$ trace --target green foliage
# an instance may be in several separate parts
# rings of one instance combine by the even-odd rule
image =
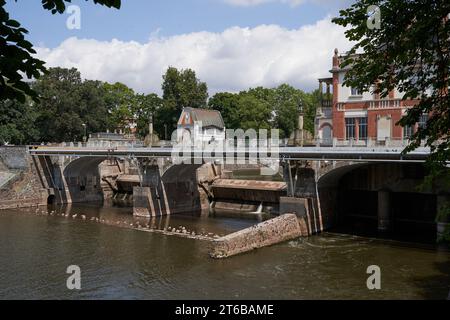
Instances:
[[[314,135],[314,127],[315,119],[317,107],[319,105],[320,101],[320,92],[318,88],[310,93],[304,93],[303,91],[302,97],[304,113],[304,128],[312,134]]]
[[[176,125],[182,110],[185,107],[204,108],[207,106],[208,90],[206,83],[202,82],[196,77],[196,73],[192,69],[180,70],[170,66],[163,77],[162,89],[163,93],[163,107],[157,112],[157,118],[161,120],[161,124],[157,126],[158,130],[162,130],[161,125],[166,124],[171,132],[176,128]]]
[[[66,2],[69,3],[73,2],[70,0],[42,0],[42,2],[43,8],[52,12],[52,14],[60,13],[61,14],[65,12],[66,8]],[[121,5],[121,0],[92,0],[95,4],[99,4],[112,8],[120,9]],[[90,0],[85,0],[88,1]]]
[[[240,116],[240,105],[239,96],[240,95],[226,92],[217,93],[209,99],[208,108],[220,111],[226,127],[231,129],[234,128],[240,128],[241,117]]]
[[[0,105],[0,143],[23,144],[35,142],[81,141],[85,133],[85,124],[87,133],[120,130],[126,130],[132,122],[137,124],[137,135],[143,139],[148,133],[150,117],[153,117],[154,133],[163,138],[167,129],[169,139],[180,115],[184,102],[191,106],[203,107],[207,96],[206,85],[198,80],[193,71],[179,72],[171,67],[164,78],[165,99],[153,93],[147,95],[135,93],[132,89],[121,83],[110,84],[98,81],[82,80],[79,72],[75,69],[52,68],[42,77],[33,83],[32,88],[41,96],[38,102],[29,100],[25,104],[12,100],[5,100]],[[318,93],[309,94],[285,84],[271,89],[259,87],[237,93],[216,93],[209,101],[208,107],[220,111],[224,119],[227,128],[238,129],[262,129],[281,128],[283,137],[288,137],[296,127],[299,100],[302,101],[306,116],[305,125],[308,130],[313,130],[313,122]],[[191,95],[190,90],[199,91],[199,97]],[[183,73],[187,74],[186,78],[180,77]]]
[[[8,99],[12,100],[16,99],[24,103],[27,95],[37,99],[36,93],[30,88],[28,83],[23,79],[23,73],[28,78],[38,78],[45,71],[44,62],[31,56],[36,53],[31,43],[25,40],[25,35],[29,32],[21,27],[20,23],[11,19],[4,7],[6,3],[5,0],[0,0],[0,96],[2,101]]]
[[[21,144],[27,142],[39,140],[39,130],[35,127],[34,123],[37,117],[37,113],[33,106],[32,101],[28,100],[24,103],[11,100],[0,101],[0,144]]]
[[[260,98],[249,92],[241,92],[239,95],[239,101],[238,99],[240,126],[236,127],[244,130],[253,129],[257,130],[261,129],[265,129],[269,130],[272,128],[271,123],[271,107],[268,101]]]
[[[216,93],[209,101],[209,108],[220,111],[227,127],[234,129],[239,128],[246,129],[250,128],[259,129],[280,129],[281,138],[289,137],[296,130],[299,111],[299,104],[302,103],[305,115],[305,129],[313,133],[314,131],[314,119],[319,97],[318,90],[310,94],[294,88],[286,83],[276,88],[265,88],[261,87],[253,88],[247,91],[243,91],[238,94],[226,93]]]
[[[140,137],[144,137],[149,134],[149,123],[150,117],[153,117],[153,122],[155,131],[160,137],[164,137],[164,124],[160,118],[156,117],[158,111],[163,107],[163,100],[155,94],[153,93],[146,95],[137,95],[136,98],[137,102],[135,106],[135,113],[137,121],[137,132]]]
[[[51,68],[48,73],[33,85],[34,90],[40,95],[40,101],[35,106],[38,116],[36,120],[36,126],[39,130],[41,140],[45,142],[75,141],[81,141],[84,134],[84,128],[83,124],[85,124],[88,132],[94,132],[105,131],[108,119],[108,115],[105,100],[105,91],[101,82],[95,81],[82,81],[80,74],[76,69]]]
[[[137,102],[136,96],[135,92],[124,84],[118,82],[114,84],[104,83],[103,88],[105,92],[105,96],[104,98],[109,117],[108,118],[108,128],[112,131],[121,128],[126,128],[129,121],[133,119],[134,115],[134,108]]]
[[[28,95],[37,101],[38,97],[35,91],[30,88],[29,83],[25,81],[24,76],[28,79],[38,79],[46,72],[45,63],[42,61],[33,57],[36,52],[30,42],[25,39],[25,36],[28,32],[19,22],[10,18],[9,14],[5,9],[6,0],[0,0],[0,100],[17,100],[24,104]],[[42,0],[43,9],[49,10],[53,13],[63,13],[66,7],[65,2],[70,3],[72,0]],[[94,4],[99,4],[119,9],[121,5],[121,0],[93,0]]]
[[[437,177],[446,171],[446,162],[450,160],[450,96],[447,89],[450,85],[450,21],[448,17],[450,10],[450,2],[445,0],[423,0],[419,1],[401,0],[359,0],[349,8],[340,12],[340,17],[333,19],[334,22],[348,28],[346,35],[348,39],[356,43],[349,53],[363,52],[359,57],[346,59],[343,66],[352,65],[351,69],[347,74],[344,84],[349,86],[356,87],[363,91],[367,91],[377,82],[377,91],[383,97],[387,96],[390,90],[396,88],[404,94],[403,99],[420,99],[413,108],[409,109],[399,123],[403,126],[416,124],[422,114],[431,114],[426,126],[413,135],[412,140],[405,152],[415,150],[424,139],[432,152],[428,162],[432,170],[433,176]],[[371,5],[378,5],[381,13],[381,29],[368,29],[367,24],[367,8]]]

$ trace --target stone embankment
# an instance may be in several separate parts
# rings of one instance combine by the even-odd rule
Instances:
[[[268,246],[282,242],[309,235],[303,218],[299,219],[295,214],[286,214],[276,218],[263,222],[249,228],[224,236],[213,241],[212,248],[209,255],[214,258],[225,258],[229,257],[263,247]]]
[[[28,155],[26,147],[13,147],[5,146],[0,148],[0,209],[20,208],[29,207],[46,204],[48,194],[41,182],[35,166],[32,160]]]

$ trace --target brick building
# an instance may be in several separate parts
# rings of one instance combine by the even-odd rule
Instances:
[[[395,124],[402,118],[407,109],[415,105],[418,101],[408,100],[402,101],[402,93],[397,90],[391,91],[387,97],[380,99],[379,95],[368,92],[360,92],[355,88],[351,88],[343,85],[345,75],[350,67],[342,68],[341,63],[346,56],[340,56],[335,48],[331,71],[332,77],[319,79],[319,88],[321,95],[321,102],[317,109],[315,125],[315,135],[323,145],[388,145],[395,146],[404,145],[418,126],[425,125],[429,116],[423,115],[416,126],[404,128]]]

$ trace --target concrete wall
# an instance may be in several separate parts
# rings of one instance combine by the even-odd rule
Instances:
[[[216,258],[225,258],[256,249],[297,238],[303,235],[302,229],[295,214],[287,214],[282,216],[263,222],[254,226],[234,233],[218,239],[214,241],[210,253],[211,257]]]
[[[29,159],[26,147],[16,147],[0,146],[0,159],[5,166],[9,169],[14,170],[27,170],[29,167]]]
[[[14,177],[6,182],[0,189],[0,209],[4,209],[22,207],[29,207],[39,205],[43,205],[47,203],[48,192],[41,180],[36,166],[31,157],[29,156],[25,147],[0,147],[0,169],[6,173],[10,173]]]
[[[143,171],[143,182],[142,187],[135,187],[133,191],[134,205],[135,207],[134,214],[144,216],[157,216],[169,214],[174,214],[187,213],[195,215],[207,214],[209,210],[208,197],[199,185],[199,181],[208,181],[210,178],[211,169],[206,169],[198,170],[202,165],[175,165],[170,167],[161,175],[161,166],[153,164],[145,167]]]

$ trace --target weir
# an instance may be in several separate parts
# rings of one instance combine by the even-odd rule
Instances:
[[[422,165],[415,160],[393,160],[394,152],[381,163],[379,158],[384,152],[375,152],[376,161],[350,160],[363,151],[348,151],[347,160],[303,160],[281,158],[283,182],[224,180],[226,173],[219,164],[205,163],[196,165],[184,164],[174,165],[167,156],[158,156],[159,152],[152,149],[152,157],[124,157],[122,152],[110,151],[109,156],[101,151],[91,151],[90,155],[84,155],[78,150],[70,149],[68,154],[58,149],[31,149],[28,154],[25,148],[2,148],[2,161],[5,165],[5,177],[16,177],[5,184],[2,192],[5,196],[0,203],[0,207],[11,207],[30,204],[61,204],[96,201],[110,201],[121,206],[133,206],[134,215],[146,217],[187,213],[197,215],[220,214],[221,209],[231,209],[260,220],[286,213],[293,213],[305,221],[309,234],[337,228],[342,228],[351,233],[357,233],[364,228],[389,234],[415,230],[424,234],[436,234],[437,225],[434,220],[439,206],[449,199],[449,190],[440,185],[426,190],[417,190],[416,186],[421,184],[425,175]],[[22,189],[25,180],[32,183],[33,197],[23,197],[10,191],[6,196],[6,190]],[[8,168],[7,164],[15,157],[21,157],[22,168]],[[299,158],[301,147],[285,153]],[[322,155],[330,155],[327,149]]]

